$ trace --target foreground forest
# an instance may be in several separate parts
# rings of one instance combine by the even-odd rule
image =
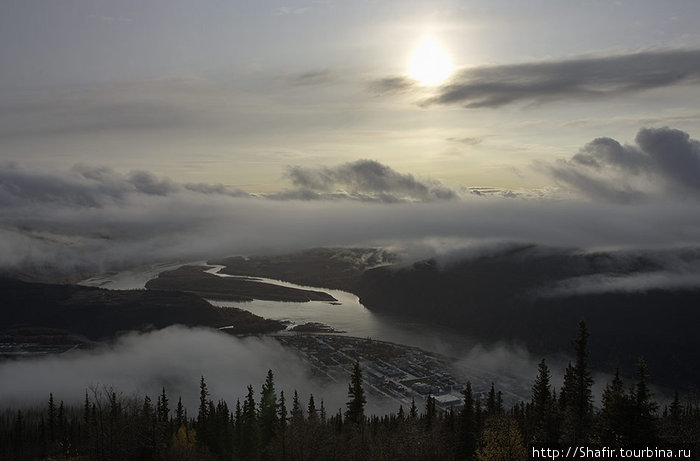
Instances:
[[[655,446],[661,444],[691,444],[696,447],[700,439],[700,403],[696,395],[675,396],[671,403],[661,408],[649,387],[649,375],[643,360],[639,361],[635,379],[625,384],[617,371],[603,392],[601,409],[594,408],[592,391],[593,381],[588,358],[588,333],[585,323],[580,322],[578,335],[573,342],[575,361],[567,366],[562,389],[555,390],[550,381],[551,373],[544,359],[540,362],[529,400],[504,409],[500,392],[493,386],[484,401],[474,393],[469,382],[462,392],[464,406],[446,411],[437,410],[434,397],[429,396],[423,408],[418,409],[415,404],[388,415],[366,415],[361,366],[357,361],[349,380],[346,409],[329,414],[322,400],[317,402],[312,394],[302,399],[296,389],[291,397],[276,391],[273,372],[269,371],[259,393],[249,385],[245,399],[230,406],[226,401],[211,399],[204,376],[200,381],[200,403],[196,416],[188,415],[179,398],[175,405],[164,388],[154,401],[150,396],[125,397],[110,388],[94,388],[86,391],[84,405],[72,406],[56,401],[52,393],[45,408],[5,409],[0,417],[0,460],[66,459],[83,460],[384,460],[515,460],[528,458],[528,446],[553,447],[571,445],[622,447]]]

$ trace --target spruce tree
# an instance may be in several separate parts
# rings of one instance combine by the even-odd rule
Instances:
[[[319,415],[321,422],[324,423],[326,422],[327,418],[326,412],[323,399],[322,399],[320,404]]]
[[[569,366],[565,375],[564,386],[562,390],[562,397],[565,401],[563,428],[563,442],[574,444],[587,442],[590,438],[593,420],[592,387],[593,381],[588,362],[588,342],[589,334],[585,323],[582,319],[579,324],[579,333],[573,343],[576,356],[576,361],[573,367]]]
[[[197,420],[196,422],[197,436],[197,442],[199,446],[208,446],[210,439],[209,409],[208,398],[209,395],[204,377],[201,375],[200,382],[200,401]]]
[[[598,420],[598,432],[601,443],[612,446],[624,446],[629,444],[630,430],[631,406],[631,402],[629,397],[625,391],[624,386],[619,373],[619,368],[617,368],[613,379],[605,388],[602,395],[602,406]]]
[[[550,382],[551,375],[544,358],[538,366],[538,374],[532,389],[531,412],[530,420],[528,425],[531,431],[530,438],[530,442],[540,444],[551,445],[557,441],[553,426],[553,397]]]
[[[304,416],[303,411],[301,408],[299,400],[297,391],[295,389],[294,393],[292,406],[291,413],[291,419],[298,421],[304,421]]]
[[[297,391],[295,389],[293,397],[292,406],[290,413],[289,428],[290,436],[287,441],[288,445],[288,452],[292,459],[304,459],[305,446],[304,445],[304,436],[305,420],[303,410],[300,404]]]
[[[648,386],[649,376],[645,361],[640,358],[637,364],[637,380],[634,392],[634,412],[633,416],[634,426],[633,430],[634,438],[631,442],[638,444],[655,442],[658,436],[657,431],[657,426],[656,413],[658,409],[658,405],[653,398],[653,394]]]
[[[260,417],[260,439],[262,447],[267,447],[274,437],[278,422],[277,415],[278,410],[276,393],[274,385],[274,377],[272,371],[268,370],[266,380],[262,387],[259,413]]]
[[[201,375],[200,382],[200,402],[198,416],[198,424],[204,424],[207,418],[208,414],[208,395],[209,395],[204,377]]]
[[[249,384],[248,392],[244,401],[241,416],[241,424],[240,454],[243,459],[250,460],[257,458],[259,442],[258,425],[258,421],[256,415],[256,404],[254,398],[254,392],[253,387]]]
[[[313,394],[310,394],[309,401],[307,407],[308,422],[309,421],[316,421],[318,418],[317,412],[314,401]]]
[[[486,405],[486,410],[488,414],[494,414],[496,411],[496,395],[494,383],[492,381],[491,385],[490,390],[488,394]]]
[[[176,408],[176,418],[175,420],[177,428],[181,426],[185,425],[186,421],[184,409],[182,402],[181,395],[178,399],[178,402]]]
[[[426,405],[424,417],[425,426],[428,431],[430,430],[435,422],[437,415],[435,403],[435,399],[430,393],[426,400]]]
[[[411,420],[415,420],[416,419],[418,415],[417,408],[415,402],[415,398],[412,398],[412,401],[411,406],[409,412],[409,417]]]
[[[284,461],[287,457],[287,445],[286,441],[287,423],[287,414],[286,401],[284,391],[281,391],[278,406],[279,435],[280,442],[281,448],[281,459]]]
[[[47,410],[48,418],[48,439],[50,443],[55,442],[56,438],[56,428],[57,424],[56,411],[53,395],[54,394],[50,393],[48,404],[48,412]]]
[[[467,382],[465,388],[462,393],[464,404],[459,414],[458,436],[458,459],[472,459],[476,448],[476,440],[477,424],[475,414],[475,403],[472,390],[471,382]]]
[[[170,408],[169,410],[168,400],[166,392],[165,387],[162,387],[162,391],[159,397],[157,410],[159,422],[163,423],[167,423],[169,420],[169,416]]]
[[[351,399],[346,403],[347,407],[345,415],[346,422],[357,424],[364,422],[364,408],[366,401],[362,384],[362,373],[358,362],[355,362],[348,390],[348,397]]]

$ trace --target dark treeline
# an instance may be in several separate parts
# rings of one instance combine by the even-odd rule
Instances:
[[[700,406],[696,398],[675,396],[673,402],[661,409],[649,388],[649,376],[644,362],[640,360],[635,379],[626,384],[617,372],[604,390],[601,409],[594,409],[592,390],[593,381],[588,362],[588,331],[582,321],[574,343],[575,361],[567,366],[562,387],[557,392],[550,383],[550,371],[544,359],[540,362],[530,401],[505,409],[502,396],[493,386],[484,401],[474,393],[469,382],[462,392],[464,405],[445,411],[438,410],[433,397],[429,396],[420,410],[415,404],[384,416],[366,415],[361,369],[357,362],[350,377],[346,408],[329,415],[322,400],[317,402],[312,394],[302,401],[296,390],[291,397],[275,390],[274,375],[270,370],[259,391],[248,385],[246,397],[231,407],[223,399],[216,402],[210,398],[205,379],[201,377],[199,407],[196,415],[188,415],[180,399],[173,403],[164,389],[155,399],[126,397],[104,387],[86,392],[84,403],[78,406],[67,406],[50,395],[44,409],[7,410],[0,418],[0,460],[66,459],[81,460],[261,460],[514,460],[527,458],[527,445],[536,444],[546,446],[596,444],[611,447],[652,446],[659,443],[697,443],[700,439]]]

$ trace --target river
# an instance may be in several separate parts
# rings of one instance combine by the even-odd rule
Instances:
[[[318,322],[329,326],[345,335],[359,337],[365,337],[418,347],[429,351],[458,356],[474,346],[474,341],[443,326],[415,322],[395,316],[373,312],[363,306],[354,294],[343,291],[295,284],[284,281],[254,277],[265,282],[289,287],[326,292],[338,300],[339,305],[321,301],[313,301],[302,303],[259,300],[244,302],[208,301],[214,305],[222,307],[237,307],[266,318],[289,322],[290,327],[309,322]],[[208,265],[203,261],[185,263],[149,266],[125,271],[105,274],[82,281],[81,285],[94,286],[110,289],[144,289],[147,281],[155,277],[162,271],[175,269],[185,264],[208,266],[207,272],[224,277],[232,277],[218,272],[224,267]]]

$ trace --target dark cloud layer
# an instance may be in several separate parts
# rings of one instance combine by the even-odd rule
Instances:
[[[623,145],[611,138],[597,138],[588,144],[569,160],[561,160],[551,165],[546,165],[545,169],[563,185],[592,198],[616,202],[630,202],[652,197],[664,196],[683,197],[697,199],[700,195],[700,142],[690,138],[689,134],[679,130],[668,128],[644,128],[639,131],[635,139],[636,145]]]
[[[651,89],[683,84],[700,84],[700,50],[669,50],[643,52],[624,55],[601,57],[589,57],[559,61],[538,62],[465,69],[448,84],[438,89],[438,95],[422,102],[427,106],[435,104],[459,104],[467,108],[497,107],[516,102],[539,103],[557,100],[590,99],[618,96]],[[371,85],[374,91],[388,93],[405,91],[411,87],[411,80],[404,78],[384,78]]]
[[[279,194],[279,197],[301,199],[344,198],[393,203],[405,201],[430,201],[455,199],[457,196],[455,192],[435,180],[417,180],[413,175],[399,173],[387,166],[373,160],[359,160],[334,167],[306,168],[296,166],[288,168],[286,175],[297,189],[288,193]]]

